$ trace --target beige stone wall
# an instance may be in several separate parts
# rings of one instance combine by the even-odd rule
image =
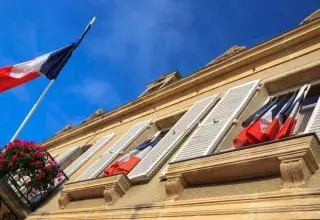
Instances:
[[[132,125],[152,118],[154,121],[158,119],[179,111],[182,109],[190,108],[194,102],[217,93],[223,94],[230,88],[253,80],[260,79],[264,82],[273,77],[284,75],[291,71],[297,70],[315,62],[320,62],[320,38],[315,38],[288,48],[284,47],[281,51],[277,53],[243,66],[234,70],[227,71],[223,74],[217,77],[171,96],[129,114],[119,120],[111,121],[105,125],[101,125],[90,131],[52,147],[49,151],[53,154],[57,153],[61,154],[69,148],[78,145],[92,144],[105,135],[115,132],[116,136],[77,171],[71,176],[69,181],[73,181],[81,174],[126,132]],[[253,193],[280,190],[281,182],[278,177],[269,177],[269,178],[241,181],[212,185],[187,188],[180,199],[187,199],[200,198],[210,196],[235,195],[242,193]],[[166,196],[164,186],[165,182],[159,182],[159,176],[160,172],[158,172],[149,183],[134,186],[122,197],[116,202],[115,206],[120,207],[130,205],[134,206],[144,204],[152,204],[158,202],[164,201]],[[233,136],[240,130],[239,126],[244,119],[253,112],[266,100],[268,93],[264,86],[240,117],[238,122],[226,137],[218,148],[218,151],[229,148]],[[104,206],[104,200],[99,198],[95,199],[72,202],[68,205],[67,209],[85,207]],[[42,208],[38,212],[46,212],[58,209],[57,195]],[[310,180],[309,187],[316,186],[320,179],[319,173],[316,173]],[[293,86],[300,83],[294,78],[290,82]],[[147,132],[144,137],[152,135]],[[144,138],[140,139],[134,144],[136,144]]]

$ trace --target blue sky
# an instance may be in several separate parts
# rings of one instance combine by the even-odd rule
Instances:
[[[51,136],[68,123],[75,126],[100,107],[107,111],[133,100],[143,91],[147,83],[154,80],[163,73],[178,70],[185,76],[203,67],[211,60],[235,44],[250,47],[297,26],[301,21],[320,6],[319,0],[271,0],[267,1],[247,0],[242,1],[234,0],[134,0],[96,0],[92,1],[80,0],[31,1],[3,0],[0,4],[1,9],[0,18],[1,29],[0,36],[0,67],[25,61],[64,46],[76,40],[88,22],[93,16],[97,17],[96,23],[61,73],[59,77],[19,137],[23,139],[41,141]],[[49,81],[43,77],[0,95],[0,147],[8,142]]]

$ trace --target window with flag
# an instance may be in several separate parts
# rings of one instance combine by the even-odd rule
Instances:
[[[163,130],[165,131],[159,131],[154,134],[151,138],[146,140],[142,143],[137,146],[133,149],[128,152],[125,152],[124,155],[118,158],[109,166],[104,170],[104,176],[108,176],[116,174],[123,173],[127,175],[135,168],[144,157],[148,155],[148,154],[167,132],[167,130]]]
[[[319,100],[320,83],[310,83],[291,89],[286,92],[278,92],[278,94],[272,95],[267,100],[264,105],[257,109],[255,113],[242,122],[243,129],[233,138],[233,148],[241,148],[270,141],[274,141],[289,137],[296,134],[307,132],[315,132],[320,136],[320,115],[319,111],[320,107]]]

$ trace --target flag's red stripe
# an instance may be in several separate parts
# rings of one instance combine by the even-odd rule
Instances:
[[[9,76],[12,66],[10,70],[5,68],[0,69],[0,93],[25,83],[30,81],[40,76],[39,73],[35,72],[32,72],[21,78],[13,78]]]
[[[248,129],[251,129],[249,128],[253,125],[250,125],[245,128],[234,138],[233,143],[233,144],[235,148],[239,148],[247,146],[250,144],[251,144],[249,138],[246,133],[247,133]]]
[[[261,142],[262,138],[263,138],[263,134],[261,130],[261,125],[260,121],[261,119],[257,121],[247,130],[247,132],[246,133],[249,138],[253,141],[257,143]]]
[[[280,139],[287,137],[291,135],[293,131],[295,123],[295,119],[291,118],[288,118],[284,124],[282,126],[278,134],[277,134],[275,139],[277,140]]]
[[[267,141],[274,140],[280,129],[280,125],[279,118],[275,118],[268,126],[262,139],[264,140],[262,141]]]

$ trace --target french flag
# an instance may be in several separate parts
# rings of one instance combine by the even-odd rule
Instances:
[[[122,173],[126,174],[126,175],[130,173],[137,164],[149,153],[158,142],[161,138],[159,137],[154,138],[154,139],[147,141],[136,148],[127,154],[115,161],[104,171],[104,175],[107,176]]]
[[[293,134],[294,129],[298,118],[299,117],[299,113],[302,106],[303,101],[306,95],[306,93],[307,92],[303,91],[294,103],[285,113],[285,117],[287,117],[287,119],[283,125],[281,126],[280,130],[275,137],[275,140],[278,140],[283,138],[288,137]]]
[[[259,109],[247,119],[242,123],[242,127],[244,127],[244,128],[233,140],[233,145],[235,148],[239,148],[254,144],[256,143],[256,140],[247,135],[247,132],[257,120],[261,118],[261,116],[265,114],[268,110],[274,106],[277,101],[277,98],[271,97],[268,101],[264,106]]]
[[[288,99],[288,95],[286,95],[282,97],[258,120],[247,130],[246,134],[249,138],[253,140],[252,142],[257,143],[263,142],[265,137],[265,133],[269,125],[281,109]]]
[[[287,115],[285,114],[291,107],[296,97],[296,93],[293,93],[290,98],[283,106],[279,112],[269,125],[263,135],[262,139],[265,141],[267,141],[274,140],[284,122],[286,121],[287,117]]]
[[[41,56],[29,61],[11,66],[0,68],[0,93],[20,85],[30,81],[44,74],[48,79],[53,80],[51,79],[56,79],[62,69],[72,54],[75,47],[75,43],[50,53]]]

